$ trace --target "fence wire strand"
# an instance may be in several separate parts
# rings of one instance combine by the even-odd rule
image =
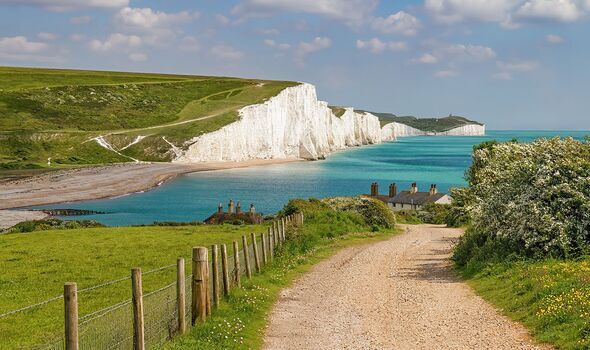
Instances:
[[[107,307],[87,314],[79,318],[79,339],[80,349],[133,349],[133,307],[131,298]],[[145,336],[146,348],[158,347],[178,333],[178,309],[176,277],[173,282],[143,295]],[[233,247],[228,243],[227,265],[230,288],[236,287],[236,273],[242,278],[246,275],[246,258],[240,240],[238,249],[239,270],[236,272]],[[192,291],[192,276],[189,271],[185,278],[186,311],[186,325],[191,325],[192,315],[191,299]],[[60,350],[65,349],[63,335],[59,334],[42,344],[29,348],[37,350]],[[0,318],[29,310],[63,298],[63,294],[45,301],[1,314]],[[259,234],[256,234],[256,243],[261,267],[265,266],[261,256],[264,249],[267,253],[269,264],[272,260],[270,253],[270,243],[267,236],[267,246],[263,245]],[[130,280],[130,276],[78,290],[79,294]],[[254,244],[250,241],[247,247],[251,273],[256,274],[254,251]],[[155,273],[175,267],[176,263],[142,272],[143,276]],[[212,299],[213,283],[212,258],[209,262],[209,295]],[[223,294],[223,274],[221,257],[218,261],[219,271],[220,294]],[[281,235],[277,234],[273,240],[275,250],[281,243]]]

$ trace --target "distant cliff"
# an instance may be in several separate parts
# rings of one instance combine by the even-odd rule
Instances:
[[[391,121],[365,111],[356,111],[351,108],[331,107],[325,102],[317,100],[316,89],[312,84],[302,84],[284,89],[279,94],[268,99],[264,103],[247,106],[239,110],[238,120],[215,131],[194,137],[175,150],[175,162],[238,161],[253,159],[281,159],[285,158],[320,159],[334,151],[350,147],[395,140],[399,137],[426,135],[437,135],[460,136],[485,134],[485,126],[475,122],[459,120],[459,126],[438,131],[422,130],[401,122]]]
[[[326,102],[317,100],[315,87],[309,84],[301,84],[296,86],[287,88],[263,103],[244,107],[239,112],[239,120],[213,132],[198,136],[186,142],[185,146],[186,150],[174,161],[179,162],[223,161],[238,161],[250,159],[265,159],[288,158],[318,159],[323,158],[334,151],[348,147],[377,143],[387,140],[392,140],[393,136],[383,138],[379,119],[374,115],[356,112],[351,108],[346,108],[339,117],[334,114]]]

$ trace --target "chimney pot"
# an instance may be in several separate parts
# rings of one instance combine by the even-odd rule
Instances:
[[[218,205],[218,212],[219,214],[223,213],[223,206],[221,202],[219,202]]]
[[[389,187],[389,197],[395,197],[397,194],[397,187],[396,183],[391,183]]]
[[[230,199],[228,206],[228,212],[229,214],[233,214],[234,212],[234,204],[233,200]]]
[[[236,213],[239,214],[241,213],[241,203],[239,200],[237,203],[236,209]]]

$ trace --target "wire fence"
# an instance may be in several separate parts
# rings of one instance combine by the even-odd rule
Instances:
[[[87,313],[76,319],[78,349],[134,349],[134,326],[137,321],[137,313],[134,313],[134,302],[131,291],[131,275],[83,289],[77,290],[80,300],[91,302],[92,292],[111,287],[119,290],[123,289],[127,297],[112,305]],[[158,279],[158,283],[168,283],[160,287],[144,294],[142,298],[143,310],[142,316],[145,348],[148,349],[160,346],[180,333],[179,322],[178,276],[170,277],[170,273],[176,270],[177,264],[172,264],[144,272],[140,275],[145,276],[165,273],[166,276]],[[255,246],[250,236],[246,248],[239,241],[237,246],[227,245],[227,257],[228,289],[237,287],[239,277],[247,274],[248,264],[252,274],[256,273],[256,259],[261,267],[272,259],[274,249],[286,239],[291,228],[303,224],[303,217],[300,213],[283,218],[278,222],[273,222],[268,232],[256,234]],[[25,347],[37,350],[53,350],[70,349],[67,331],[64,338],[64,325],[53,327],[44,337],[45,341],[41,344]],[[59,301],[64,300],[64,294],[38,303],[0,314],[0,322],[13,316],[25,317],[34,310],[50,305],[52,312],[60,308],[63,315],[63,305],[58,308]],[[213,259],[208,259],[208,280],[207,286],[209,303],[212,303],[214,281],[217,280],[223,296],[223,287],[224,280],[221,254],[218,260],[218,277],[214,278]],[[185,290],[185,324],[190,325],[192,318],[191,296],[192,292],[192,270],[183,275]],[[212,256],[212,248],[208,247],[209,257]],[[239,257],[236,265],[235,256]],[[63,321],[68,323],[68,316]],[[254,255],[258,251],[258,258]],[[266,262],[262,257],[266,255]],[[236,246],[238,251],[233,251]]]

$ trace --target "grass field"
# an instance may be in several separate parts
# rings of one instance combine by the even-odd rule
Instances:
[[[190,261],[191,247],[232,242],[251,232],[264,232],[267,228],[260,226],[241,226],[225,225],[221,226],[146,227],[107,228],[46,231],[40,231],[27,234],[14,234],[0,235],[0,314],[48,299],[63,293],[63,283],[70,281],[77,282],[79,289],[95,286],[105,282],[129,276],[131,267],[140,267],[145,271],[175,263],[177,258],[183,256],[187,261],[187,274],[190,273]],[[42,307],[0,319],[0,348],[26,347],[62,334],[63,325],[63,301],[59,300]],[[80,316],[128,299],[131,294],[129,280],[111,286],[79,294]],[[175,268],[144,276],[144,289],[146,293],[174,281]]]
[[[537,340],[555,345],[560,349],[577,350],[590,349],[590,257],[577,260],[568,260],[562,261],[549,259],[541,261],[532,261],[492,264],[478,272],[466,276],[470,285],[483,297],[502,310],[505,314],[527,326]]]
[[[219,77],[89,71],[0,67],[0,169],[27,169],[47,167],[48,158],[52,158],[52,166],[66,166],[126,162],[136,159],[150,161],[169,161],[173,155],[169,142],[182,149],[184,142],[198,135],[215,130],[236,120],[238,110],[244,106],[262,102],[285,88],[298,83]],[[96,136],[103,136],[119,153],[106,149],[93,140]]]

